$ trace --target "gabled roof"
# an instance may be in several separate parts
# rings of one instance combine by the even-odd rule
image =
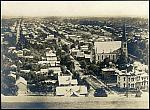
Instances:
[[[115,51],[116,50],[120,49],[121,47],[121,41],[107,41],[105,42],[96,42],[94,43],[94,47],[96,51],[96,53],[104,53],[102,52],[106,53],[110,53]]]
[[[46,56],[55,57],[56,57],[56,54],[51,52],[46,52]]]
[[[7,76],[11,76],[15,78],[16,80],[16,75],[12,73]]]
[[[59,86],[61,87],[56,87],[56,95],[67,96],[71,96],[73,93],[73,91],[76,95],[81,96],[79,95],[84,95],[88,93],[87,91],[87,87],[85,86]]]
[[[59,85],[67,85],[71,84],[72,76],[58,76],[58,81]]]
[[[43,73],[48,73],[49,70],[47,69],[40,69],[40,72]]]

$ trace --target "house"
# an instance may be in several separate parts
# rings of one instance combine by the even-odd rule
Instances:
[[[18,53],[16,53],[18,57],[22,57],[23,55],[23,51],[21,50],[15,51]]]
[[[16,81],[16,77],[17,78],[15,74],[17,73],[15,72],[10,71],[10,74],[7,76],[10,76],[14,78]]]
[[[16,84],[18,87],[18,95],[23,95],[27,94],[27,82],[23,77],[19,77],[16,82]]]
[[[27,73],[31,72],[29,71],[31,70],[20,70],[20,72]]]
[[[81,48],[80,49],[83,51],[88,51],[89,47],[88,45],[83,45],[79,47]]]
[[[140,70],[141,71],[135,70],[135,73],[137,77],[136,80],[136,88],[144,90],[148,90],[149,88],[149,77],[148,73],[144,72],[146,71],[142,71]]]
[[[77,79],[72,79],[72,78],[71,74],[70,76],[58,76],[58,80],[59,86],[72,85],[77,85],[78,84]]]
[[[76,56],[77,60],[84,60],[85,57],[84,52],[79,51],[79,53],[78,51]]]
[[[85,61],[90,62],[92,62],[92,54],[85,54]]]
[[[121,41],[107,41],[105,42],[94,42],[94,46],[96,59],[96,62],[100,61],[101,63],[105,58],[109,58],[111,60],[115,61],[116,60],[118,55],[120,52],[119,53],[121,46]]]
[[[55,66],[53,67],[49,67],[48,69],[53,71],[55,75],[56,74],[59,76],[61,74],[61,70],[60,66]]]
[[[40,69],[40,73],[43,75],[46,75],[47,77],[49,70],[47,69]]]
[[[76,97],[85,96],[88,92],[87,91],[87,87],[85,86],[59,86],[61,87],[56,87],[56,96],[69,96],[67,97],[76,96]]]
[[[80,50],[76,48],[74,48],[70,49],[70,51],[71,55],[76,56],[77,54]]]

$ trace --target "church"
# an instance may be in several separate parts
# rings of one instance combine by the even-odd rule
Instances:
[[[123,31],[122,40],[120,41],[105,41],[97,42],[99,41],[94,42],[95,56],[96,62],[101,62],[105,60],[103,59],[109,58],[111,62],[112,61],[116,61],[118,57],[119,54],[120,56],[122,52],[124,53],[126,57],[128,56],[127,43],[126,33],[125,24],[123,27]]]

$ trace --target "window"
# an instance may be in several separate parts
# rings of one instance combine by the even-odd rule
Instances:
[[[115,59],[115,55],[113,55],[113,61]]]
[[[134,78],[131,78],[131,81],[134,81]]]
[[[103,54],[101,57],[103,61]]]
[[[120,81],[118,84],[118,87],[120,87]]]
[[[134,88],[134,84],[131,84],[131,88]]]
[[[124,76],[124,82],[126,78]]]
[[[120,81],[120,77],[118,77],[119,82]]]
[[[124,86],[125,88],[125,84],[124,82]]]
[[[129,89],[130,88],[130,84],[128,84]]]
[[[129,83],[130,82],[130,78],[128,78]]]
[[[124,44],[124,48],[126,48],[126,44]]]

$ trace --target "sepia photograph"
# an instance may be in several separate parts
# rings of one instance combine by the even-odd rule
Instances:
[[[149,1],[1,1],[1,109],[148,109],[149,107]]]

